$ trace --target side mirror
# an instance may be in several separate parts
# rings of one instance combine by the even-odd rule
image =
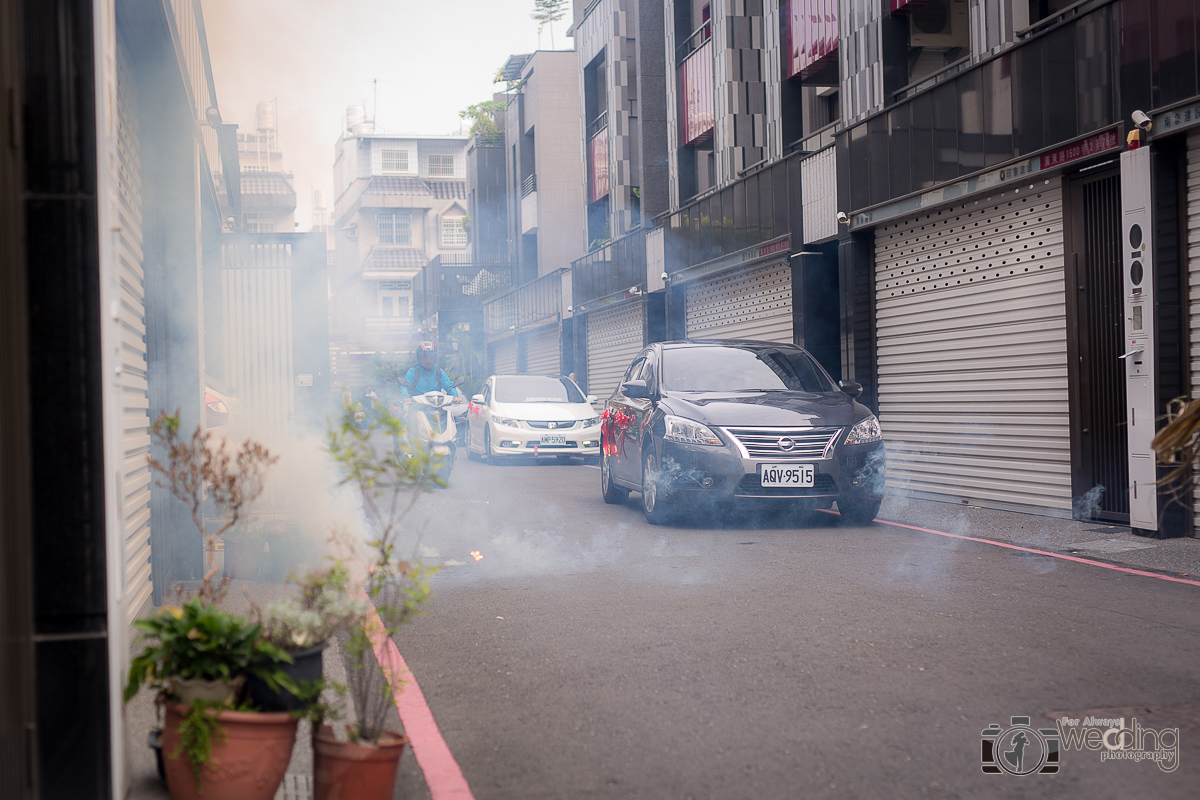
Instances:
[[[620,388],[622,393],[628,398],[633,399],[650,399],[650,392],[647,383],[642,380],[632,380],[621,384]]]
[[[453,382],[453,386],[458,387],[463,386],[467,381],[467,376],[464,375],[459,378]]]
[[[473,395],[471,399],[473,403],[481,404],[484,402],[484,398],[482,394]]]
[[[840,381],[839,384],[840,389],[846,394],[853,398],[859,397],[863,392],[863,387],[860,383],[852,381]]]
[[[585,398],[586,402],[593,405],[597,404],[599,402],[599,398],[596,396],[591,394],[587,394]]]

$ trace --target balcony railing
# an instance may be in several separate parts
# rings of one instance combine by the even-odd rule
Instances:
[[[601,130],[607,127],[607,111],[603,111],[587,124],[587,138],[590,139],[596,135]]]
[[[477,148],[485,148],[498,147],[503,148],[505,145],[505,135],[502,131],[497,133],[477,134],[470,139],[470,146]]]
[[[715,119],[714,86],[711,42],[707,39],[679,65],[679,83],[680,89],[682,141],[687,145],[694,145],[711,138]]]
[[[412,323],[409,317],[364,317],[364,332],[369,336],[378,336],[386,338],[400,337],[409,334],[412,329]]]
[[[562,294],[562,278],[567,269],[560,269],[484,302],[483,309],[486,335],[492,336],[561,318]]]
[[[416,290],[415,307],[421,319],[426,319],[436,313],[454,311],[480,311],[486,299],[511,288],[511,268],[507,259],[498,257],[456,257],[452,255],[442,255],[431,260],[417,276],[415,283]]]
[[[521,192],[521,196],[525,197],[537,191],[537,183],[536,174],[531,174],[522,181]]]
[[[681,64],[694,52],[711,40],[711,32],[712,28],[711,21],[706,21],[676,48],[677,64]]]
[[[595,300],[625,291],[635,286],[644,288],[647,276],[646,257],[646,231],[638,229],[572,263],[572,303],[576,311],[586,311],[585,305]]]

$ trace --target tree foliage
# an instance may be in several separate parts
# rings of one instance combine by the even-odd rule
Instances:
[[[470,106],[460,112],[460,118],[471,121],[470,135],[484,136],[502,133],[496,123],[496,116],[505,110],[505,104],[497,101],[485,101]]]

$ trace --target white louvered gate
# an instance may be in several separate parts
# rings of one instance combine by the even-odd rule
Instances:
[[[492,374],[518,374],[518,357],[517,342],[514,336],[491,344],[493,364]]]
[[[533,374],[556,375],[561,374],[561,337],[558,325],[554,325],[534,332],[528,335],[526,342],[526,365],[525,372]]]
[[[1200,132],[1194,132],[1187,137],[1187,227],[1186,252],[1188,279],[1188,323],[1191,359],[1189,366],[1191,399],[1200,397]],[[1200,531],[1200,493],[1197,494],[1194,504],[1194,517],[1197,531]]]
[[[132,623],[152,594],[150,494],[152,481],[148,460],[150,450],[147,346],[146,339],[139,128],[133,77],[125,48],[118,45],[117,114],[118,192],[116,215],[119,225],[118,254],[119,294],[118,324],[120,333],[119,376],[121,416],[122,488],[121,510],[125,544],[123,597],[127,622]]]
[[[876,228],[876,291],[880,418],[887,445],[889,487],[941,500],[1071,511],[1071,490],[1062,190],[1057,176],[1047,182],[996,193]]]
[[[644,346],[645,312],[645,301],[638,300],[590,313],[587,320],[587,391],[603,401],[611,395],[631,362]]]
[[[791,270],[786,260],[770,264],[729,270],[712,277],[700,279],[689,283],[686,290],[687,339],[751,339],[791,343],[793,339],[793,315]]]

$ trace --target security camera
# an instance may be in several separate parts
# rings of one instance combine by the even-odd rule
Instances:
[[[669,281],[670,277],[668,273],[665,270],[661,275],[661,279],[665,282]]]
[[[1132,119],[1135,125],[1140,129],[1148,132],[1152,127],[1153,124],[1151,118],[1144,112],[1140,110],[1135,110],[1132,114]]]
[[[567,308],[567,312],[569,313],[573,313],[574,311],[574,307],[569,305]]]
[[[838,212],[836,216],[838,222],[842,224],[846,224],[850,221],[848,215],[844,212]]]

